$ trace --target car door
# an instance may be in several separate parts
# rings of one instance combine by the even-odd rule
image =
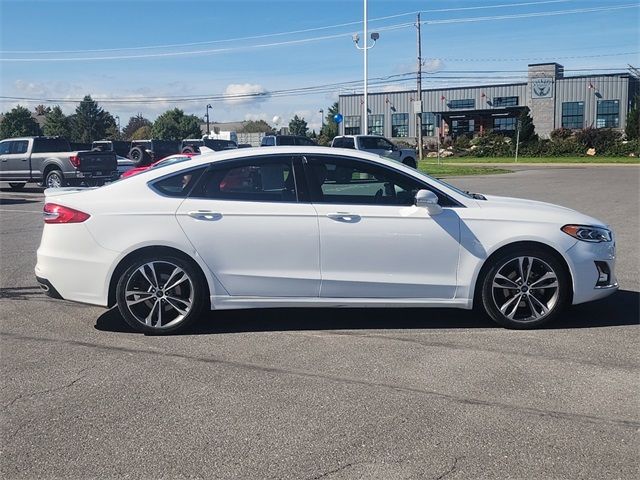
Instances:
[[[8,156],[8,168],[11,173],[11,178],[26,180],[30,178],[30,166],[28,148],[29,140],[13,140],[11,147],[11,151]]]
[[[306,199],[303,184],[296,181],[296,176],[304,177],[300,159],[291,156],[267,155],[213,163],[177,211],[177,218],[190,241],[211,270],[229,293],[234,296],[282,297],[318,297],[320,286],[318,227],[316,211]]]
[[[418,180],[394,169],[369,161],[329,155],[306,155],[305,168],[313,203],[318,215],[322,283],[320,297],[449,299],[455,296],[459,247],[460,225],[455,201],[432,189],[439,196],[443,211],[438,215],[430,217],[425,208],[413,206],[416,190],[431,187]]]

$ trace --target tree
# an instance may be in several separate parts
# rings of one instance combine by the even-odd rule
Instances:
[[[244,125],[242,129],[242,133],[272,133],[273,129],[266,121],[262,120],[258,120],[256,121],[247,121]]]
[[[54,106],[46,116],[46,120],[43,129],[45,135],[52,136],[59,136],[67,139],[71,139],[71,129],[69,119],[63,113],[59,106]]]
[[[124,128],[122,132],[123,137],[128,140],[133,139],[133,134],[137,131],[142,127],[152,127],[152,122],[143,116],[139,112],[136,116],[130,117],[128,124]]]
[[[19,105],[5,114],[0,124],[0,139],[22,136],[33,136],[40,135],[41,131],[39,126],[32,116],[30,111],[26,108]]]
[[[131,135],[130,140],[140,140],[151,139],[152,137],[152,127],[149,125],[144,125],[137,130]]]
[[[625,133],[627,141],[628,140],[636,139],[640,138],[640,112],[639,108],[640,98],[637,94],[634,98],[631,109],[629,110],[626,121]]]
[[[538,141],[538,136],[535,132],[535,126],[534,124],[528,108],[525,108],[521,113],[518,119],[519,123],[520,137],[520,141],[522,144],[526,144]]]
[[[200,138],[202,135],[199,118],[194,115],[185,115],[182,110],[176,108],[165,112],[157,118],[153,125],[152,130],[153,138],[168,140],[182,140],[188,138]]]
[[[293,119],[289,123],[289,130],[292,135],[299,135],[306,136],[308,129],[307,123],[304,119],[294,115]]]
[[[328,108],[327,113],[325,117],[324,124],[321,129],[319,134],[318,143],[321,145],[329,145],[335,136],[337,136],[339,131],[339,127],[334,118],[339,112],[338,102],[336,102]]]
[[[36,115],[41,116],[49,114],[52,110],[51,107],[40,104],[36,106],[34,110],[36,114]]]
[[[72,128],[72,134],[73,140],[82,143],[91,143],[92,141],[106,138],[107,131],[116,125],[115,120],[111,114],[101,108],[96,101],[93,100],[90,95],[86,95],[76,109],[75,113],[70,121]]]

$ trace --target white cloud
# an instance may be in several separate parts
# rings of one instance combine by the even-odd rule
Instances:
[[[250,84],[229,84],[225,90],[225,96],[231,97],[225,99],[226,104],[235,105],[264,102],[268,96],[267,90],[262,86],[258,84]]]
[[[441,59],[436,58],[434,59],[430,59],[426,60],[423,64],[423,71],[426,73],[434,73],[443,69],[444,69],[445,65]]]

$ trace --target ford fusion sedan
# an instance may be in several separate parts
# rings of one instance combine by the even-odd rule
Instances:
[[[158,169],[150,169],[121,182],[90,190],[46,189],[43,236],[37,254],[36,278],[51,297],[108,307],[117,306],[128,324],[141,332],[168,333],[189,325],[204,310],[281,307],[432,307],[481,308],[499,324],[512,328],[536,327],[557,317],[565,307],[605,297],[617,289],[614,267],[615,247],[613,232],[601,221],[566,208],[536,201],[466,193],[400,163],[364,152],[322,147],[296,146],[265,149],[246,149],[206,154]]]

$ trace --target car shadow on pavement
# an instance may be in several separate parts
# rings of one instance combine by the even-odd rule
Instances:
[[[39,200],[33,199],[35,200],[27,199],[22,199],[4,198],[0,197],[0,205],[6,206],[9,205],[18,205],[35,203],[39,203],[41,201]]]
[[[293,309],[275,308],[219,311],[203,314],[197,322],[178,334],[185,335],[308,330],[413,329],[501,328],[485,316],[474,311],[451,309],[405,308],[301,308]],[[572,307],[559,319],[549,325],[541,328],[550,329],[595,328],[638,324],[640,312],[640,292],[622,290],[606,299]],[[112,308],[98,318],[95,326],[96,330],[127,333],[134,332],[124,321],[116,308]]]
[[[15,190],[10,188],[11,187],[4,187],[0,188],[0,192],[4,192],[8,193],[19,194],[29,193],[42,194],[44,190],[44,188],[42,187],[34,186],[32,187],[25,187],[19,190]]]

